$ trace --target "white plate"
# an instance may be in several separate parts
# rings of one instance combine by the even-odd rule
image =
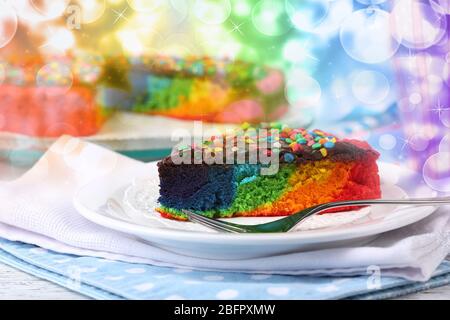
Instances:
[[[237,234],[219,233],[193,223],[176,221],[162,218],[154,209],[157,205],[159,183],[156,162],[143,166],[136,176],[130,176],[126,173],[97,180],[79,190],[74,198],[74,206],[84,217],[102,226],[136,236],[152,244],[170,251],[190,256],[217,259],[241,259],[259,257],[277,254],[366,243],[381,233],[408,225],[426,217],[434,211],[436,207],[409,207],[379,206],[353,211],[313,216],[288,233],[252,234]],[[379,163],[383,197],[388,198],[402,198],[406,193],[399,187],[393,184],[391,177],[397,175],[402,169],[391,164]],[[279,218],[241,218],[228,219],[227,221],[252,224],[272,221]],[[115,200],[113,206],[106,204],[110,198]]]

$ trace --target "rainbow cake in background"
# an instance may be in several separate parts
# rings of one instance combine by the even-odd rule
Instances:
[[[123,56],[103,57],[86,53],[74,53],[67,56],[42,57],[38,56],[0,57],[0,131],[10,132],[39,137],[55,137],[65,134],[76,136],[87,136],[96,134],[110,115],[117,111],[153,115],[159,115],[188,120],[199,120],[222,123],[239,123],[246,121],[254,123],[277,119],[284,114],[287,108],[284,92],[284,78],[282,72],[277,70],[239,61],[227,61],[208,58],[191,58],[181,59],[170,57],[137,57],[131,58]]]
[[[274,216],[289,215],[311,206],[332,201],[379,198],[381,194],[377,163],[379,154],[364,141],[341,139],[320,130],[295,129],[273,123],[268,131],[255,137],[244,132],[244,144],[236,143],[239,137],[225,134],[205,140],[202,145],[178,146],[171,155],[158,163],[160,182],[160,195],[159,202],[161,206],[158,210],[164,217],[183,220],[187,217],[182,213],[183,209],[191,210],[209,217],[218,218],[240,216]],[[262,174],[262,169],[268,164],[262,162],[260,156],[256,162],[250,162],[250,151],[256,149],[259,155],[267,155],[278,161],[278,170],[272,174]],[[205,161],[212,153],[215,159],[225,158],[233,160],[213,163]],[[240,153],[244,155],[245,163],[237,162]],[[175,161],[185,155],[189,163]],[[271,143],[254,143],[262,141]]]
[[[208,58],[178,58],[162,56],[158,57],[111,57],[106,59],[104,70],[100,83],[97,102],[105,108],[173,117],[182,119],[226,123],[240,123],[245,121],[253,123],[278,119],[287,109],[284,91],[284,77],[281,71],[240,61],[231,61]]]
[[[12,132],[31,136],[50,137],[55,137],[65,134],[76,136],[87,136],[97,133],[105,119],[104,111],[99,108],[95,102],[96,93],[94,83],[99,72],[98,63],[88,64],[79,59],[57,58],[48,62],[37,56],[22,56],[14,58],[1,59],[0,64],[0,131]]]

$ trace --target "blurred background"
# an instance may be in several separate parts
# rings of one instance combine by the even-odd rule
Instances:
[[[421,179],[415,181],[417,193],[432,195],[438,192],[450,192],[450,85],[449,0],[132,0],[14,0],[0,0],[0,163],[0,175],[6,176],[32,164],[59,134],[80,135],[136,158],[148,161],[168,154],[171,146],[170,132],[179,128],[191,129],[193,120],[206,120],[208,126],[234,126],[241,122],[280,121],[294,126],[317,127],[339,135],[366,140],[381,153],[381,160],[404,165],[420,173]]]

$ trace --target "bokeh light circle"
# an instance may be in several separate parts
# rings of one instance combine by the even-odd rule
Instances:
[[[279,36],[284,34],[288,32],[292,27],[289,17],[285,9],[285,5],[282,1],[264,0],[260,0],[254,7],[252,11],[252,22],[256,29],[261,33],[265,35],[272,36]]]
[[[323,106],[329,105],[333,105],[333,112],[329,112],[329,110],[325,106],[322,111],[320,116],[330,120],[337,121],[343,118],[351,113],[356,103],[351,91],[351,87],[348,85],[348,81],[347,77],[341,76],[333,78],[329,86],[328,92],[329,93],[323,96]]]
[[[441,90],[443,86],[443,79],[439,76],[434,74],[430,74],[424,78],[422,82],[423,82],[423,84],[427,89],[429,93],[433,95],[438,94]]]
[[[75,38],[74,33],[70,30],[66,28],[61,26],[62,27],[48,27],[44,35],[46,39],[43,44],[39,47],[40,51],[50,56],[55,55],[53,54],[59,55],[74,47],[75,45]]]
[[[416,109],[416,105],[415,105],[411,103],[410,102],[408,97],[405,97],[398,100],[397,104],[399,108],[402,112],[408,112],[406,113],[412,112]]]
[[[375,5],[383,3],[387,1],[388,0],[355,0],[358,2],[362,4],[369,5]]]
[[[417,1],[403,0],[396,1],[396,3],[391,13],[392,19],[391,21],[392,25],[391,32],[394,37],[405,46],[412,49],[425,49],[435,44],[441,40],[445,33],[447,25],[445,17],[433,10],[431,6]]]
[[[164,0],[127,0],[127,2],[132,9],[138,12],[147,13],[151,13],[158,9],[163,5],[164,5],[166,1]]]
[[[185,20],[187,18],[189,10],[189,5],[187,1],[188,0],[170,0],[170,5],[169,9],[170,11],[172,7],[175,12],[171,17],[171,20],[176,23],[174,24],[179,24]]]
[[[380,136],[379,139],[378,143],[381,148],[385,150],[391,150],[396,146],[397,142],[396,137],[390,134],[384,134]]]
[[[450,129],[450,106],[444,106],[444,110],[442,111],[441,112],[439,117],[443,125]]]
[[[329,9],[327,14],[323,21],[312,30],[312,33],[320,35],[324,37],[330,37],[335,35],[339,30],[341,25],[346,18],[352,14],[353,10],[353,0],[339,0],[337,1],[329,1]]]
[[[438,194],[436,190],[434,190],[424,183],[419,186],[415,188],[414,189],[412,195],[412,196],[417,197],[434,197],[438,196]]]
[[[194,15],[201,21],[205,23],[214,25],[223,23],[227,20],[231,13],[231,4],[229,0],[196,0],[192,8]]]
[[[73,81],[73,76],[70,67],[66,64],[62,62],[51,62],[41,67],[37,73],[36,78],[36,83],[38,87],[44,88],[53,87],[57,87],[64,90],[62,91],[67,92],[71,88]],[[51,94],[52,91],[47,91]],[[59,90],[58,94],[62,92]]]
[[[388,95],[390,91],[390,87],[389,82],[385,75],[380,72],[371,70],[364,70],[359,72],[353,77],[352,86],[352,92],[356,99],[363,103],[371,105],[381,103]]]
[[[314,106],[318,104],[320,100],[322,92],[320,85],[315,79],[308,75],[300,72],[296,72],[287,82],[285,91],[286,97],[291,106],[302,107],[306,107],[306,108]]]
[[[238,16],[242,17],[247,16],[251,13],[251,6],[248,2],[244,1],[234,1],[233,4],[233,13]]]
[[[444,136],[440,142],[439,147],[439,152],[450,152],[450,134],[448,134]]]
[[[350,57],[357,61],[370,64],[383,62],[392,57],[398,49],[400,44],[390,33],[390,16],[388,12],[377,8],[371,7],[353,12],[343,23],[340,30],[340,41],[343,48]]]
[[[444,80],[447,84],[449,87],[450,85],[450,54],[449,52],[446,56],[445,62],[443,67],[442,76]]]
[[[80,6],[81,10],[81,21],[83,24],[87,24],[92,23],[96,21],[101,17],[102,17],[105,11],[106,7],[106,0],[78,0],[76,5]]]
[[[432,123],[426,123],[422,124],[420,129],[419,129],[422,135],[423,135],[430,141],[438,137],[442,131],[442,125],[441,127],[438,123],[434,123],[430,122]]]
[[[101,66],[104,62],[102,56],[95,53],[80,52],[75,55],[72,66],[73,74],[80,80],[87,83],[92,83],[99,79],[102,72]]]
[[[434,10],[442,14],[450,14],[450,0],[430,0],[430,3]]]
[[[18,22],[17,17],[15,11],[11,6],[4,2],[0,2],[0,48],[5,46],[12,40],[15,35],[17,30]]]
[[[408,79],[407,87],[409,94],[414,94],[411,98],[411,100],[417,100],[416,104],[422,100],[419,95],[423,93],[432,98],[439,96],[443,89],[445,76],[446,62],[442,56],[432,55],[428,53],[421,52],[413,55],[407,55],[396,57],[396,64],[402,71],[403,78]]]
[[[249,45],[244,45],[240,48],[239,52],[239,56],[241,57],[247,61],[252,61],[256,62],[260,61],[260,58],[261,52],[255,48]]]
[[[137,27],[133,28],[125,29],[118,32],[117,35],[121,43],[122,47],[126,53],[132,56],[141,55],[156,55],[160,54],[159,49],[162,45],[164,38],[158,32],[151,30],[147,28],[140,28]]]
[[[423,151],[428,147],[429,143],[429,138],[424,134],[416,133],[418,134],[414,134],[410,137],[409,138],[409,147],[415,151]]]
[[[29,0],[29,1],[33,8],[43,16],[45,20],[52,20],[62,16],[70,2],[70,0]]]
[[[450,152],[439,152],[429,157],[424,164],[423,169],[423,177],[428,186],[437,191],[444,192],[450,192]]]
[[[442,36],[439,42],[438,42],[433,46],[436,46],[438,50],[444,50],[448,49],[449,34],[446,35]],[[447,23],[444,25],[448,25]]]
[[[411,92],[419,92],[425,89],[429,94],[435,95],[439,93],[443,85],[443,80],[445,77],[445,71],[446,63],[444,59],[437,55],[432,55],[429,53],[420,52],[413,55],[409,55],[395,58],[403,72],[403,77],[406,79],[414,79],[414,83],[408,83],[408,90]]]
[[[309,60],[310,63],[313,60],[317,60],[309,50],[310,44],[308,47],[308,42],[302,40],[296,39],[291,39],[286,41],[283,47],[283,52],[282,50],[283,58],[287,61],[298,63],[303,62]]]
[[[27,23],[32,25],[36,23],[52,20],[61,16],[64,12],[70,0],[60,0],[52,1],[48,0],[41,2],[37,0],[33,1],[29,0],[15,0],[8,3],[14,8],[16,12],[18,17],[21,18],[21,22]]]
[[[296,28],[300,30],[309,32],[314,30],[318,25],[322,23],[328,14],[330,7],[330,0],[304,0],[302,1],[286,0],[286,11],[292,23]]]
[[[409,97],[409,102],[414,105],[418,105],[419,104],[422,102],[422,95],[419,93],[417,92],[413,92],[415,93],[411,93]]]

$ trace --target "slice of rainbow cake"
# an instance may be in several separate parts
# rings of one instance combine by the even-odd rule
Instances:
[[[171,155],[158,163],[160,182],[160,206],[157,211],[164,217],[183,220],[187,218],[180,210],[188,209],[209,217],[218,218],[240,216],[276,216],[289,215],[311,206],[332,201],[359,199],[372,199],[381,197],[379,174],[376,161],[379,155],[367,142],[347,139],[339,139],[333,135],[320,130],[295,129],[277,124],[265,126],[270,129],[250,134],[246,131],[238,135],[225,134],[207,139],[200,145],[195,144],[176,147]]]

